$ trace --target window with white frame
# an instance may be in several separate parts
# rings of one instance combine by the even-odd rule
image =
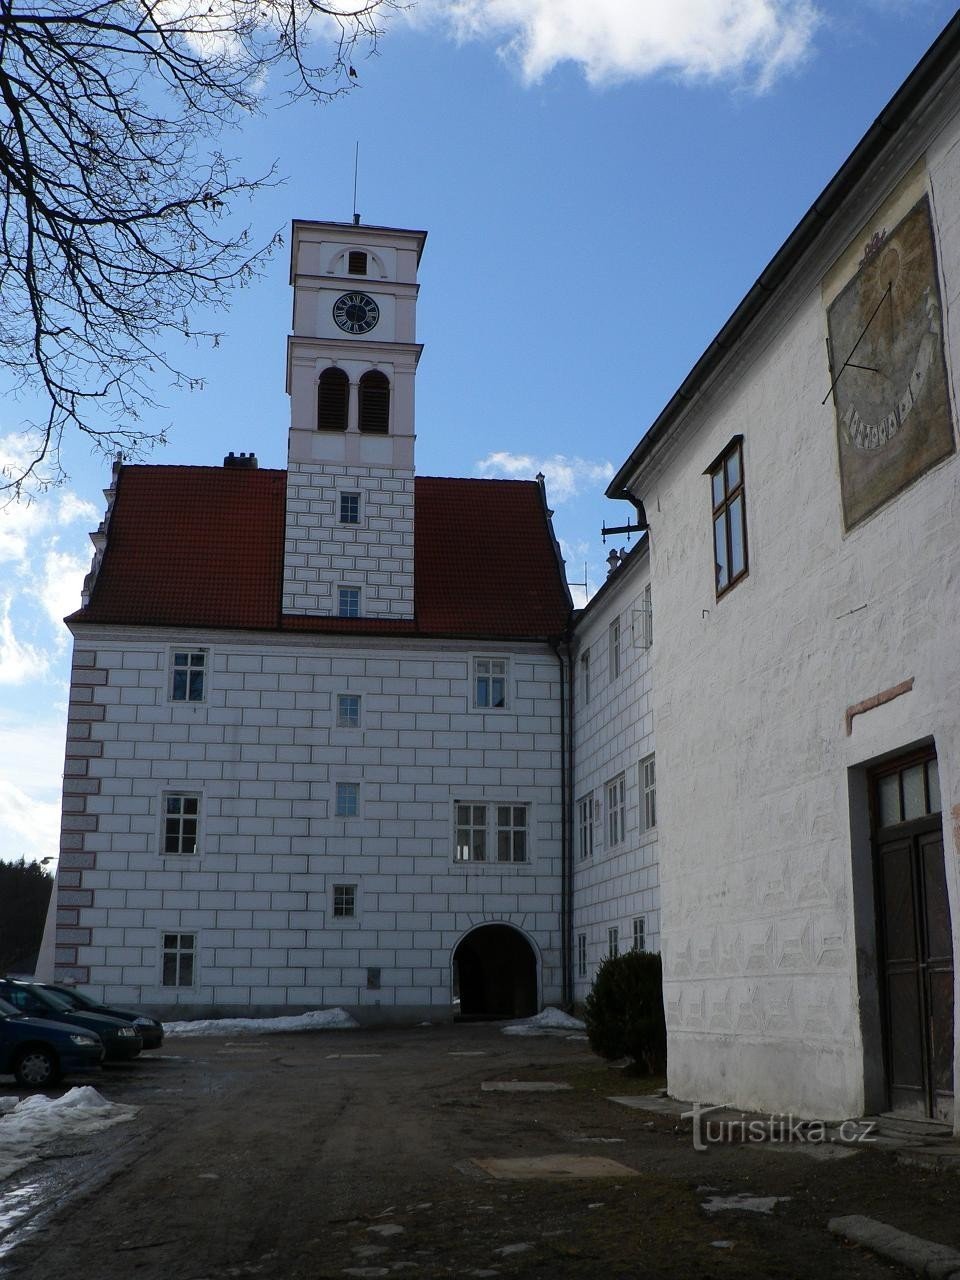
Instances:
[[[201,702],[205,699],[206,669],[207,654],[205,650],[174,650],[171,655],[170,670],[170,697],[172,701]]]
[[[648,832],[656,827],[656,800],[655,755],[650,755],[640,762],[639,773],[641,804],[640,808],[641,824],[641,829]]]
[[[610,623],[608,630],[608,676],[611,681],[619,677],[621,669],[621,629],[619,616]]]
[[[619,956],[619,930],[618,926],[612,926],[608,928],[608,954],[611,958]]]
[[[578,849],[580,861],[592,857],[594,849],[594,831],[593,796],[592,792],[578,802]]]
[[[165,932],[162,936],[162,963],[161,982],[164,987],[190,987],[194,985],[196,973],[196,937],[194,933]]]
[[[356,917],[357,909],[357,884],[334,884],[332,892],[332,911],[334,919],[350,919]]]
[[[638,951],[645,951],[645,917],[635,917],[632,922],[633,932],[633,950]]]
[[[607,843],[610,848],[622,842],[625,837],[626,816],[625,793],[625,775],[621,774],[608,783],[606,789],[607,819]]]
[[[344,728],[359,728],[360,722],[361,696],[356,694],[337,694],[337,727]]]
[[[360,589],[356,587],[339,587],[338,592],[338,616],[352,618],[360,616]]]
[[[501,709],[507,706],[507,675],[508,665],[506,659],[476,657],[473,664],[474,676],[474,707],[481,709]]]
[[[359,812],[359,783],[350,781],[336,783],[335,802],[335,817],[350,818],[358,816]]]
[[[361,496],[359,492],[352,492],[342,491],[340,495],[340,506],[339,519],[342,524],[360,524],[360,504]]]
[[[200,795],[193,793],[168,793],[163,796],[163,853],[170,855],[192,855],[198,853],[199,843],[199,829]]]
[[[462,862],[526,863],[529,859],[529,806],[525,804],[492,804],[457,801],[455,805],[455,860]]]
[[[584,932],[577,936],[577,966],[578,976],[583,979],[587,974],[587,936]]]
[[[581,686],[583,704],[589,703],[591,695],[590,670],[590,652],[587,648],[582,654],[580,658]]]

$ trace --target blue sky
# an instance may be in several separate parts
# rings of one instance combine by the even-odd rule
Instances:
[[[365,222],[422,228],[429,232],[421,270],[419,337],[425,346],[417,381],[417,467],[419,474],[530,476],[543,469],[571,579],[603,580],[602,522],[621,524],[630,511],[603,498],[604,486],[783,240],[953,13],[939,0],[847,0],[841,5],[762,0],[422,0],[420,6],[391,19],[378,56],[360,60],[357,92],[324,107],[272,108],[220,142],[248,176],[276,164],[284,180],[243,211],[262,242],[296,218],[351,219],[354,149],[360,144],[358,208]],[[101,518],[109,462],[76,438],[65,445],[66,486],[0,512],[0,859],[55,855],[70,640],[59,618],[76,607],[91,548],[86,534]],[[220,347],[171,353],[206,384],[201,392],[177,392],[157,382],[158,409],[143,420],[150,430],[166,429],[169,443],[152,458],[169,464],[219,464],[227,451],[256,451],[262,466],[284,466],[288,407],[284,389],[284,356],[291,306],[285,245],[224,315],[196,319],[223,331]],[[0,461],[16,456],[29,403],[12,399],[0,383]]]

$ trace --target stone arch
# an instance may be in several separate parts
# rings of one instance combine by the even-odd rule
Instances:
[[[540,958],[537,947],[524,931],[513,925],[499,920],[475,925],[461,937],[451,953],[452,984],[455,1012],[464,1017],[510,1018],[531,1016],[539,1010]]]

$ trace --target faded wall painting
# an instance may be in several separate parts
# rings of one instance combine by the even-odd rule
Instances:
[[[924,196],[891,231],[878,230],[866,245],[855,275],[827,309],[827,316],[845,528],[850,529],[954,450],[954,436],[945,365],[940,294],[928,196]]]

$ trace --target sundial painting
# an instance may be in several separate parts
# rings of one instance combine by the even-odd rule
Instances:
[[[954,450],[954,436],[944,357],[941,302],[928,196],[924,196],[892,231],[879,230],[866,245],[857,272],[828,308],[827,316],[845,528],[850,529]]]

